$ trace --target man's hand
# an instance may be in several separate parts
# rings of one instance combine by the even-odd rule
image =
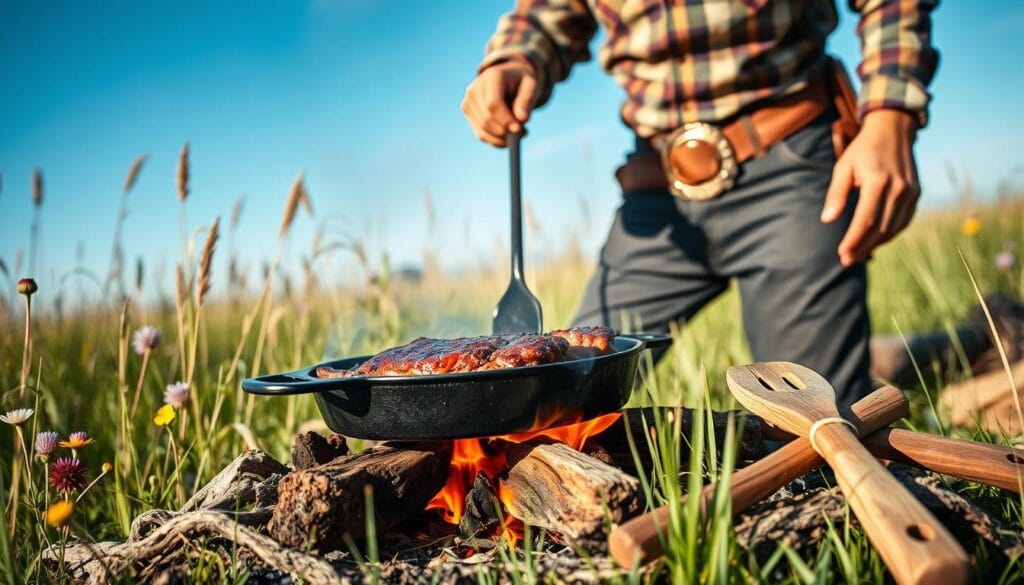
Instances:
[[[539,96],[539,85],[535,71],[528,63],[521,61],[510,61],[486,68],[467,88],[461,109],[478,138],[482,141],[498,147],[505,147],[507,134],[521,132]]]
[[[839,218],[846,206],[850,190],[855,187],[860,188],[859,199],[850,225],[838,248],[839,261],[846,267],[869,258],[873,249],[893,238],[908,225],[915,211],[920,192],[916,167],[912,151],[918,123],[912,114],[899,110],[881,109],[872,111],[865,115],[861,130],[835,165],[821,216],[823,222],[830,223]]]

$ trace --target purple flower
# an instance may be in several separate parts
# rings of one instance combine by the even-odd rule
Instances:
[[[44,460],[58,448],[58,442],[60,438],[58,433],[50,431],[45,431],[37,433],[35,440],[35,450],[37,456]]]
[[[1015,256],[1011,251],[1005,250],[995,255],[994,263],[997,269],[1003,272],[1009,271],[1015,265]]]
[[[168,385],[164,393],[164,400],[166,404],[179,408],[185,405],[189,398],[190,387],[187,382],[179,381]]]
[[[69,492],[80,489],[85,485],[86,479],[85,467],[81,460],[74,458],[59,458],[50,466],[50,482],[53,487],[61,491]]]
[[[160,332],[154,327],[147,325],[137,330],[133,336],[133,347],[135,352],[139,355],[145,354],[147,350],[152,350],[159,346],[161,339]]]

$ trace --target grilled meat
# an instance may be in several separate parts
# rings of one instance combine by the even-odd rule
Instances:
[[[355,376],[422,375],[455,373],[537,365],[584,358],[613,352],[612,342],[617,332],[605,327],[579,327],[541,335],[528,333],[495,335],[445,340],[420,337],[410,342],[381,352],[354,368],[345,371],[324,366],[317,368],[316,375],[320,378],[350,377]]]

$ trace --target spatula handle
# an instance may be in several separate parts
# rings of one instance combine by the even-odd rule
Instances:
[[[863,438],[862,442],[873,455],[880,458],[905,463],[937,472],[993,486],[1020,493],[1024,480],[1024,450],[1017,450],[997,445],[942,437],[908,430],[884,428]]]
[[[822,460],[812,448],[806,438],[798,438],[784,445],[779,449],[750,465],[736,471],[731,477],[730,492],[732,513],[737,514],[748,509],[794,479],[823,464]],[[670,511],[667,505],[653,511],[629,520],[613,530],[609,537],[609,552],[622,568],[629,569],[636,563],[642,566],[664,555],[662,541],[669,519]],[[904,417],[908,412],[908,404],[904,395],[895,387],[885,386],[854,404],[848,418],[854,421],[860,432],[871,432]],[[706,511],[718,486],[713,483],[704,487],[700,495],[702,512]]]
[[[934,516],[867,451],[852,432],[845,425],[827,424],[820,427],[815,436],[815,441],[822,455],[831,467],[850,506],[875,548],[879,552],[899,585],[924,584],[951,585],[968,582],[970,565],[966,553]]]

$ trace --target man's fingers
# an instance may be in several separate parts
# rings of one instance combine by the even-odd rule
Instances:
[[[521,123],[525,123],[528,119],[537,99],[538,87],[537,81],[535,77],[531,75],[526,75],[521,79],[512,107],[515,118]],[[518,128],[511,130],[518,131]]]
[[[820,218],[823,223],[832,223],[841,215],[846,206],[850,190],[853,188],[853,176],[852,169],[847,165],[840,162],[835,165]]]
[[[500,76],[492,76],[483,86],[483,109],[490,119],[494,121],[507,133],[510,126],[517,123],[506,101],[505,88]]]
[[[842,263],[849,266],[855,263],[857,259],[854,253],[860,246],[873,232],[877,232],[878,225],[880,220],[879,215],[882,210],[880,205],[887,183],[885,178],[862,181],[857,205],[849,227],[843,239],[838,246],[838,254]]]
[[[500,148],[505,146],[505,136],[504,132],[500,132],[496,133],[488,128],[494,123],[489,121],[489,117],[477,100],[471,100],[464,103],[464,111],[472,129],[478,138],[484,142]]]

